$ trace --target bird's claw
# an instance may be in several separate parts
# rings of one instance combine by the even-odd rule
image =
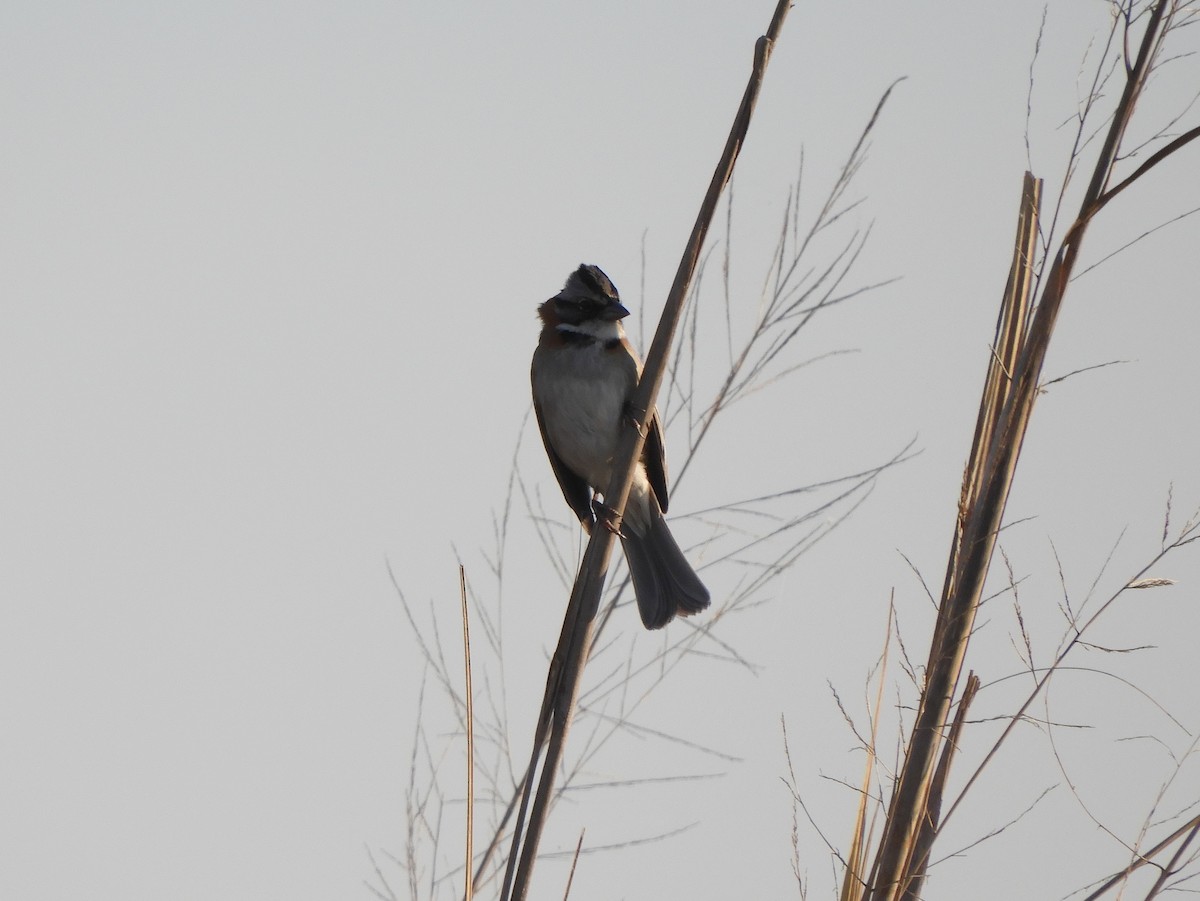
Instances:
[[[621,531],[621,517],[617,515],[615,510],[598,499],[593,498],[592,505],[596,517],[596,521],[613,534],[620,538],[624,537]]]
[[[623,413],[623,418],[626,425],[637,430],[642,437],[646,438],[646,428],[639,425],[640,415],[645,413],[645,411],[634,408],[631,403],[626,402]]]

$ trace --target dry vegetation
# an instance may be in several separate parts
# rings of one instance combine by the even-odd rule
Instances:
[[[920,898],[930,862],[938,857],[939,836],[1020,724],[1035,721],[1032,711],[1050,683],[1089,642],[1096,623],[1132,593],[1162,587],[1154,566],[1200,537],[1200,519],[1174,523],[1168,507],[1159,552],[1108,596],[1075,607],[1064,590],[1065,631],[1052,654],[1034,654],[1011,568],[993,573],[995,552],[1024,439],[1043,382],[1041,369],[1089,226],[1111,201],[1200,135],[1200,128],[1177,131],[1185,110],[1134,149],[1125,140],[1149,79],[1172,59],[1174,41],[1196,12],[1189,3],[1160,1],[1115,5],[1111,34],[1095,56],[1092,78],[1075,122],[1075,141],[1049,210],[1041,180],[1027,173],[1019,193],[1016,235],[983,390],[943,584],[934,594],[938,612],[924,664],[915,663],[890,640],[876,678],[869,728],[854,730],[868,761],[857,791],[856,827],[842,850],[828,842],[841,870],[841,898],[885,901]],[[725,617],[760,603],[783,572],[856,509],[879,476],[906,458],[906,447],[870,469],[827,484],[796,486],[695,513],[704,526],[704,568],[737,571],[736,588],[701,622],[688,622],[652,651],[624,645],[609,635],[614,609],[628,602],[627,584],[621,577],[606,578],[612,534],[594,529],[550,667],[529,759],[510,727],[503,674],[504,632],[499,615],[509,528],[515,516],[532,518],[549,566],[570,584],[573,540],[553,498],[548,509],[515,464],[497,527],[492,569],[495,595],[482,597],[463,584],[464,619],[468,600],[474,640],[475,705],[463,691],[460,670],[434,624],[422,627],[405,601],[426,665],[426,683],[456,712],[459,743],[473,732],[475,844],[462,864],[462,837],[445,835],[441,821],[451,798],[463,798],[461,778],[441,771],[449,749],[417,726],[409,783],[408,846],[392,860],[405,875],[410,898],[462,895],[465,884],[507,898],[525,898],[545,818],[617,735],[633,730],[638,707],[692,654],[748,665],[720,635]],[[814,317],[873,288],[850,277],[868,235],[845,225],[849,191],[886,93],[827,195],[803,225],[798,186],[790,195],[762,297],[747,328],[740,305],[730,300],[727,256],[720,277],[707,276],[720,262],[701,255],[705,234],[747,126],[755,95],[788,4],[784,1],[756,53],[754,74],[650,351],[637,409],[650,410],[660,383],[667,388],[660,404],[674,435],[687,435],[676,485],[729,408],[757,390],[772,388],[807,364],[797,339]],[[971,737],[970,707],[980,682],[968,673],[975,618],[988,589],[1011,598],[1030,688],[1017,707],[1004,713],[1006,726],[948,796],[953,757]],[[1153,898],[1193,876],[1200,817],[1193,804],[1170,815],[1157,815],[1108,875],[1079,893],[1084,898],[1118,897],[1130,874],[1147,867],[1156,873],[1139,897]],[[727,369],[708,394],[697,375],[701,329],[697,292],[705,282],[723,286]],[[912,681],[911,718],[899,756],[885,760],[877,745],[891,654]],[[388,901],[400,897],[377,860],[371,890]],[[790,752],[785,767],[798,811],[807,812]],[[632,429],[620,456],[628,475],[641,443]],[[628,476],[605,494],[619,511],[629,487]],[[794,869],[803,896],[806,866],[798,854]],[[575,754],[562,756],[571,723]],[[897,635],[890,617],[878,630]],[[589,680],[580,694],[580,676],[587,663]]]

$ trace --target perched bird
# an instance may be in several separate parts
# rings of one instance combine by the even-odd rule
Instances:
[[[542,328],[531,371],[534,406],[546,452],[567,502],[588,531],[593,521],[593,494],[607,489],[622,428],[634,427],[629,403],[641,374],[641,363],[625,336],[620,320],[629,315],[610,279],[596,265],[582,265],[569,276],[562,291],[538,307]],[[649,630],[664,627],[676,614],[691,615],[709,606],[709,593],[687,561],[662,516],[669,505],[662,425],[656,409],[648,421],[648,429],[619,532],[643,623]]]

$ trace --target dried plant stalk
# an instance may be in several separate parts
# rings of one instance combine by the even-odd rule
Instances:
[[[1052,261],[1031,320],[1025,327],[1032,281],[1033,242],[1023,243],[1022,236],[1035,232],[1039,187],[1030,174],[1025,177],[1017,244],[980,411],[971,456],[965,473],[959,514],[919,707],[876,857],[870,897],[873,901],[892,901],[904,897],[923,864],[917,858],[917,837],[929,814],[930,794],[938,755],[971,632],[1032,410],[1049,342],[1090,220],[1113,196],[1200,133],[1196,128],[1169,144],[1126,180],[1109,189],[1123,138],[1176,7],[1172,0],[1156,0],[1151,6],[1136,58],[1126,63],[1126,81],[1077,216],[1063,238]]]
[[[956,710],[955,718],[945,743],[931,784],[926,813],[915,841],[912,867],[913,875],[901,901],[919,901],[928,869],[931,850],[939,827],[943,800],[953,758],[959,746],[959,739],[966,720],[967,713],[980,687],[980,679],[971,672]]]
[[[980,503],[997,480],[998,444],[1010,433],[1006,419],[1014,408],[1012,372],[1018,367],[1029,309],[1042,182],[1027,172],[1023,182],[1011,268],[1003,299],[970,456],[964,474],[954,538],[927,667],[927,677],[904,765],[897,781],[871,879],[873,901],[903,897],[929,850],[917,854],[918,838],[928,821],[930,798],[940,746],[973,622],[1013,470],[1005,467],[1002,498],[989,510]]]
[[[607,572],[614,536],[608,528],[595,528],[592,532],[564,619],[560,640],[550,665],[544,697],[535,734],[534,745],[501,897],[521,901],[527,892],[579,686],[580,677],[590,649],[593,624]],[[791,0],[779,0],[767,33],[756,42],[752,72],[719,163],[712,178],[676,274],[631,404],[637,427],[626,430],[615,454],[610,482],[604,493],[605,504],[612,510],[614,527],[620,522],[631,487],[635,463],[640,456],[648,421],[665,373],[668,355],[704,242],[722,192],[730,178],[746,135],[773,45],[779,37]],[[537,793],[529,814],[528,826],[522,827],[538,757],[544,744],[545,751]]]
[[[474,716],[469,617],[465,568],[459,565],[461,615],[463,634],[463,650],[465,675],[464,688],[466,708],[466,803],[465,832],[464,901],[471,901],[474,895],[473,874],[474,795]]]
[[[850,847],[845,859],[845,870],[838,901],[861,901],[865,894],[868,884],[865,877],[873,822],[869,825],[867,819],[868,806],[871,798],[870,791],[877,759],[876,751],[880,718],[882,712],[889,651],[894,619],[894,606],[889,606],[885,644],[880,660],[874,709],[872,713],[870,737],[866,750],[866,760]]]

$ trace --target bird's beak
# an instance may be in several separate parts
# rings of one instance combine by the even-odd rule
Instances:
[[[618,301],[613,300],[608,302],[600,317],[606,321],[618,321],[630,315],[630,311]]]

